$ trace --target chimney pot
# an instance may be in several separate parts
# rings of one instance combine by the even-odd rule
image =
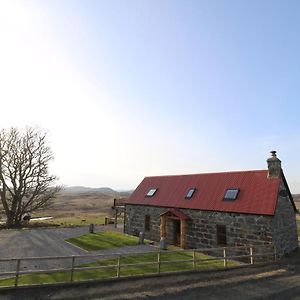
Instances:
[[[270,151],[272,157],[277,157],[276,152],[277,151],[272,150],[274,151]]]
[[[271,156],[268,160],[267,158],[268,172],[268,178],[279,178],[279,177],[281,173],[281,161],[277,158],[276,151],[271,151]]]

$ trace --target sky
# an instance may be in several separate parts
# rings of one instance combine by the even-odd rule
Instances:
[[[121,190],[135,188],[145,176],[200,173],[224,171],[266,169],[266,161],[271,150],[277,151],[292,193],[300,193],[300,178],[298,172],[300,161],[300,83],[300,1],[254,0],[249,1],[231,0],[89,0],[0,0],[0,128],[37,126],[47,131],[49,144],[55,156],[49,170],[59,177],[59,183],[69,186],[80,185],[95,187],[107,186]]]

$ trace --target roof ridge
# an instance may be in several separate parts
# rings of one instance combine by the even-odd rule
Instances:
[[[223,174],[241,173],[252,173],[261,172],[265,172],[269,171],[266,169],[258,169],[256,170],[244,170],[226,171],[216,172],[198,173],[185,174],[161,175],[147,176],[144,178],[150,178],[167,177],[173,177],[188,176],[205,175]]]

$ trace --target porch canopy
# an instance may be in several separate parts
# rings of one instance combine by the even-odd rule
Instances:
[[[188,218],[188,216],[179,210],[174,208],[172,209],[170,209],[161,214],[160,217],[166,216],[170,218],[174,217],[175,218],[182,220],[187,220]]]
[[[180,247],[182,248],[186,248],[186,226],[188,218],[188,216],[178,209],[172,208],[173,209],[169,209],[160,215],[160,237],[162,238],[166,238],[166,224],[168,219],[175,219],[180,220]]]

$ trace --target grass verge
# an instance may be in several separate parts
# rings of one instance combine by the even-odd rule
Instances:
[[[176,252],[162,251],[160,257],[161,261],[160,266],[160,272],[188,271],[195,269],[208,269],[223,268],[223,260],[211,261],[200,261],[202,260],[211,258],[213,257],[196,252],[196,260],[198,260],[194,266],[192,261],[184,262],[180,262],[180,260],[193,260],[193,253],[180,251]],[[121,267],[120,270],[120,277],[142,275],[157,273],[158,269],[157,262],[157,252],[152,252],[148,253],[122,256],[120,260]],[[99,269],[93,270],[75,270],[73,276],[73,281],[78,281],[113,278],[117,276],[117,269],[118,258],[111,258],[113,259],[108,259],[96,261],[97,262],[82,265],[79,267],[99,267]],[[19,285],[46,284],[64,282],[69,282],[71,277],[70,272],[62,271],[46,274],[33,274],[21,275],[19,278]],[[14,278],[0,279],[0,286],[14,286]],[[228,261],[228,267],[237,266],[237,262]],[[131,264],[140,264],[134,266]]]

